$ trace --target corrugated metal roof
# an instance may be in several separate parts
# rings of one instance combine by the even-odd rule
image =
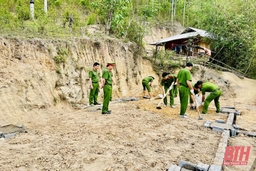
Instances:
[[[175,40],[185,39],[198,36],[203,37],[210,37],[210,34],[204,30],[193,28],[191,27],[186,28],[180,35],[178,35],[173,36],[163,39],[162,39],[156,42],[151,43],[150,45],[161,45],[167,42],[169,42]]]

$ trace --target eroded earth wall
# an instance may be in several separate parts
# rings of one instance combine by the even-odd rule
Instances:
[[[106,67],[107,62],[112,61],[116,63],[114,71],[116,86],[113,87],[114,91],[112,95],[116,97],[123,96],[128,96],[139,95],[142,91],[141,81],[143,77],[153,73],[158,83],[158,77],[152,69],[151,63],[147,60],[143,59],[137,52],[138,47],[133,44],[119,42],[118,40],[113,39],[103,40],[81,39],[63,40],[35,39],[7,38],[1,37],[0,42],[0,108],[3,113],[10,113],[17,114],[31,110],[36,108],[41,109],[50,107],[61,101],[65,101],[71,104],[75,105],[79,104],[84,105],[88,105],[88,95],[89,91],[88,84],[88,72],[92,67],[93,63],[98,60],[101,64],[101,70]],[[100,96],[104,95],[101,90]]]

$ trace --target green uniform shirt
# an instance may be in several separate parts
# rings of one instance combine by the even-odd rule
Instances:
[[[153,81],[153,78],[151,77],[147,77],[143,79],[142,82],[147,83],[148,85],[148,83]]]
[[[201,90],[203,95],[205,95],[206,92],[212,92],[220,88],[216,85],[210,82],[206,82],[202,84]]]
[[[108,71],[108,69],[104,69],[102,74],[102,78],[106,79],[105,80],[105,85],[112,85],[112,79],[113,75],[112,71]]]
[[[170,87],[172,83],[176,81],[176,76],[168,75],[168,78],[166,80],[162,79],[161,84],[163,86],[169,88]]]
[[[192,76],[190,72],[187,68],[182,68],[184,69],[181,69],[178,73],[177,77],[180,85],[188,87],[187,83],[188,79],[190,81],[192,81]]]
[[[89,71],[89,78],[91,78],[93,83],[98,83],[99,81],[100,75],[101,74],[96,71],[92,70],[93,71]]]

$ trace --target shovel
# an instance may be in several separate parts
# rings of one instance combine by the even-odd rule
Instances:
[[[161,99],[156,108],[157,109],[162,109],[161,106],[160,106],[164,99],[167,95],[168,93],[173,87],[174,82],[172,82],[172,83],[168,89],[166,93],[165,92]]]

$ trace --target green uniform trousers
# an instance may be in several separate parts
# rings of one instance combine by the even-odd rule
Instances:
[[[150,86],[148,82],[144,82],[143,80],[142,84],[143,86],[143,90],[147,89],[149,93],[150,91],[151,93],[151,89]]]
[[[174,104],[174,97],[175,91],[173,87],[169,92],[170,96],[170,106],[173,106]],[[164,99],[164,104],[167,105],[167,94],[166,97]],[[165,93],[169,93],[167,91],[169,87],[164,87]]]
[[[180,115],[184,115],[186,112],[188,105],[189,95],[190,97],[190,91],[189,87],[183,86],[181,85],[179,88],[180,105]]]
[[[211,101],[214,100],[215,105],[216,109],[216,112],[219,113],[220,111],[220,106],[219,99],[222,93],[223,92],[219,89],[218,89],[214,91],[209,94],[206,99],[205,99],[203,108],[202,113],[205,114],[207,113],[208,109],[208,107]]]
[[[103,102],[102,113],[104,113],[108,111],[109,102],[110,102],[112,95],[112,86],[110,85],[105,85],[103,88],[104,94],[104,98]]]
[[[93,89],[90,90],[89,99],[89,103],[90,105],[98,103],[97,101],[99,92],[99,83],[92,83]]]

